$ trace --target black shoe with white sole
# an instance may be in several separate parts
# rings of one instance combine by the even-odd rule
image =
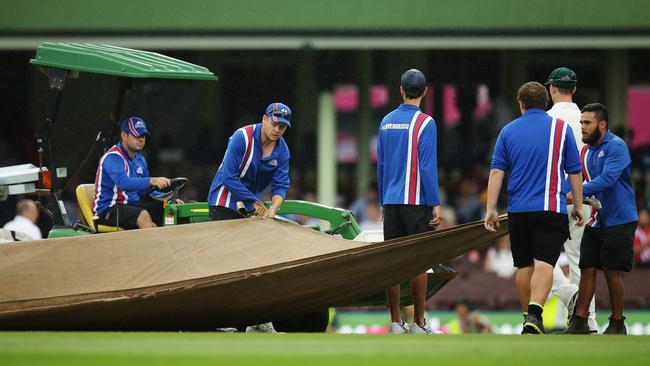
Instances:
[[[528,314],[525,318],[524,326],[521,334],[545,334],[545,330],[543,324],[543,320],[541,316],[532,314]]]

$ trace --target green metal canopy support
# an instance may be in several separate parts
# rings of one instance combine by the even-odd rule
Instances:
[[[91,73],[133,78],[154,78],[177,79],[208,80],[216,81],[217,77],[206,68],[156,53],[106,45],[79,44],[69,43],[44,43],[39,46],[35,57],[30,63],[39,66]]]

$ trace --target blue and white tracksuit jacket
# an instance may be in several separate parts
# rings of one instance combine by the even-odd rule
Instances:
[[[584,182],[583,187],[583,195],[587,197],[593,195],[602,203],[602,208],[599,213],[592,208],[590,217],[585,224],[592,227],[600,227],[600,214],[604,217],[606,226],[614,226],[633,222],[638,220],[635,194],[631,179],[631,159],[628,147],[622,139],[608,131],[598,146],[585,145],[580,154]]]
[[[377,150],[377,167],[378,189],[380,205],[396,204],[405,205],[419,205],[436,206],[440,204],[440,199],[437,170],[437,133],[435,121],[429,116],[421,112],[417,106],[402,103],[398,108],[386,115],[382,121],[379,130]]]
[[[147,162],[143,156],[138,151],[132,159],[128,154],[120,142],[106,151],[100,159],[96,175],[94,195],[92,205],[92,209],[95,215],[99,215],[108,208],[117,204],[137,204],[144,195],[148,192],[150,185],[150,181]]]
[[[261,199],[263,191],[270,185],[272,195],[279,195],[284,198],[289,187],[290,182],[289,175],[289,164],[290,154],[286,143],[282,137],[277,142],[271,154],[267,157],[262,158],[263,150],[261,139],[262,123],[245,126],[237,130],[230,138],[227,149],[222,162],[216,173],[209,191],[208,200],[208,205],[227,207],[234,211],[238,211],[236,205],[238,201],[243,202],[248,210],[253,210],[253,202]]]

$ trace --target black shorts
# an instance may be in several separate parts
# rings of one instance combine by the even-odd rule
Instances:
[[[94,223],[101,225],[118,226],[127,230],[137,229],[137,219],[141,211],[145,210],[149,212],[153,222],[158,226],[163,226],[163,205],[161,201],[160,201],[150,199],[141,201],[137,204],[117,205],[112,206],[102,212]]]
[[[226,207],[220,206],[209,206],[209,216],[212,221],[230,220],[235,219],[240,219],[244,218],[242,215]]]
[[[580,257],[579,268],[595,268],[600,269],[607,268],[627,272],[631,271],[633,266],[633,245],[635,230],[636,232],[637,222],[633,222],[614,226],[607,226],[603,234],[600,228],[594,228],[586,225],[580,247]]]
[[[432,218],[432,213],[433,207],[422,205],[384,205],[384,218],[383,225],[384,239],[387,240],[404,237],[405,236],[427,232],[432,230],[429,225],[429,222]]]
[[[555,265],[560,254],[564,243],[569,238],[569,231],[568,218],[567,214],[545,211],[539,211],[535,212],[524,212],[508,213],[508,229],[510,237],[514,266],[518,268],[526,267],[532,265],[534,259],[545,262],[551,265]]]

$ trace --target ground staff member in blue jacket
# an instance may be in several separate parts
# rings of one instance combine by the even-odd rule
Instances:
[[[152,186],[161,189],[170,186],[170,180],[165,177],[149,177],[147,161],[140,152],[144,148],[149,132],[144,121],[137,117],[131,117],[124,120],[121,125],[120,143],[108,149],[100,159],[96,175],[94,196],[92,204],[92,209],[95,215],[97,224],[121,227],[125,229],[146,228],[153,227],[153,222],[161,227],[163,212],[162,202],[146,199],[146,194]]]
[[[237,212],[237,202],[242,202],[248,210],[258,216],[267,217],[274,217],[283,202],[290,184],[289,173],[289,162],[290,156],[287,144],[282,137],[287,127],[291,127],[291,109],[283,103],[272,103],[267,108],[261,123],[245,126],[237,130],[230,138],[227,149],[222,162],[213,180],[208,197],[209,213],[212,220],[238,219],[243,217]],[[273,203],[267,210],[261,200],[262,193],[270,184]]]
[[[584,182],[583,189],[584,196],[593,196],[601,202],[603,208],[598,212],[592,209],[591,215],[587,221],[581,244],[580,260],[581,276],[576,312],[566,333],[589,333],[587,319],[589,302],[595,291],[597,269],[603,270],[608,286],[612,311],[605,334],[627,334],[623,313],[624,297],[624,290],[621,271],[630,272],[633,264],[633,241],[638,219],[634,191],[631,181],[631,159],[626,143],[608,130],[608,115],[606,107],[598,102],[584,106],[581,111],[582,139],[586,144],[581,151],[582,169]]]
[[[282,137],[287,128],[291,126],[291,109],[283,103],[272,103],[267,108],[261,123],[245,126],[237,130],[230,138],[227,149],[222,162],[213,180],[208,197],[209,215],[212,220],[227,220],[244,218],[237,211],[237,202],[243,203],[249,212],[253,212],[257,216],[268,218],[274,217],[283,202],[290,184],[289,173],[289,162],[290,156],[287,144]],[[270,322],[246,327],[246,332],[276,333],[272,323]],[[270,184],[272,199],[272,205],[267,209],[261,199],[262,193]]]
[[[398,108],[385,116],[380,125],[377,150],[377,164],[378,194],[383,213],[384,225],[384,238],[387,240],[429,231],[435,228],[440,222],[440,197],[438,188],[436,142],[436,125],[433,119],[420,111],[419,106],[422,98],[426,93],[426,81],[424,76],[419,70],[411,69],[402,74],[400,92],[404,101]],[[391,316],[389,333],[433,333],[424,317],[424,306],[427,283],[427,273],[422,273],[411,280],[415,322],[409,326],[402,320],[399,307],[400,289],[399,283],[386,290]]]
[[[485,228],[494,232],[498,226],[497,200],[506,171],[510,171],[508,183],[508,224],[514,264],[517,268],[516,283],[519,297],[525,319],[522,333],[540,334],[545,332],[542,323],[543,305],[551,288],[554,267],[560,254],[562,246],[569,236],[569,228],[566,203],[565,172],[569,175],[571,190],[575,197],[582,197],[581,168],[574,136],[568,123],[550,116],[544,111],[548,103],[548,95],[545,87],[536,82],[527,82],[518,89],[517,98],[522,116],[505,126],[499,134],[494,151],[489,179]],[[578,225],[583,225],[582,200],[575,201],[572,214]]]

